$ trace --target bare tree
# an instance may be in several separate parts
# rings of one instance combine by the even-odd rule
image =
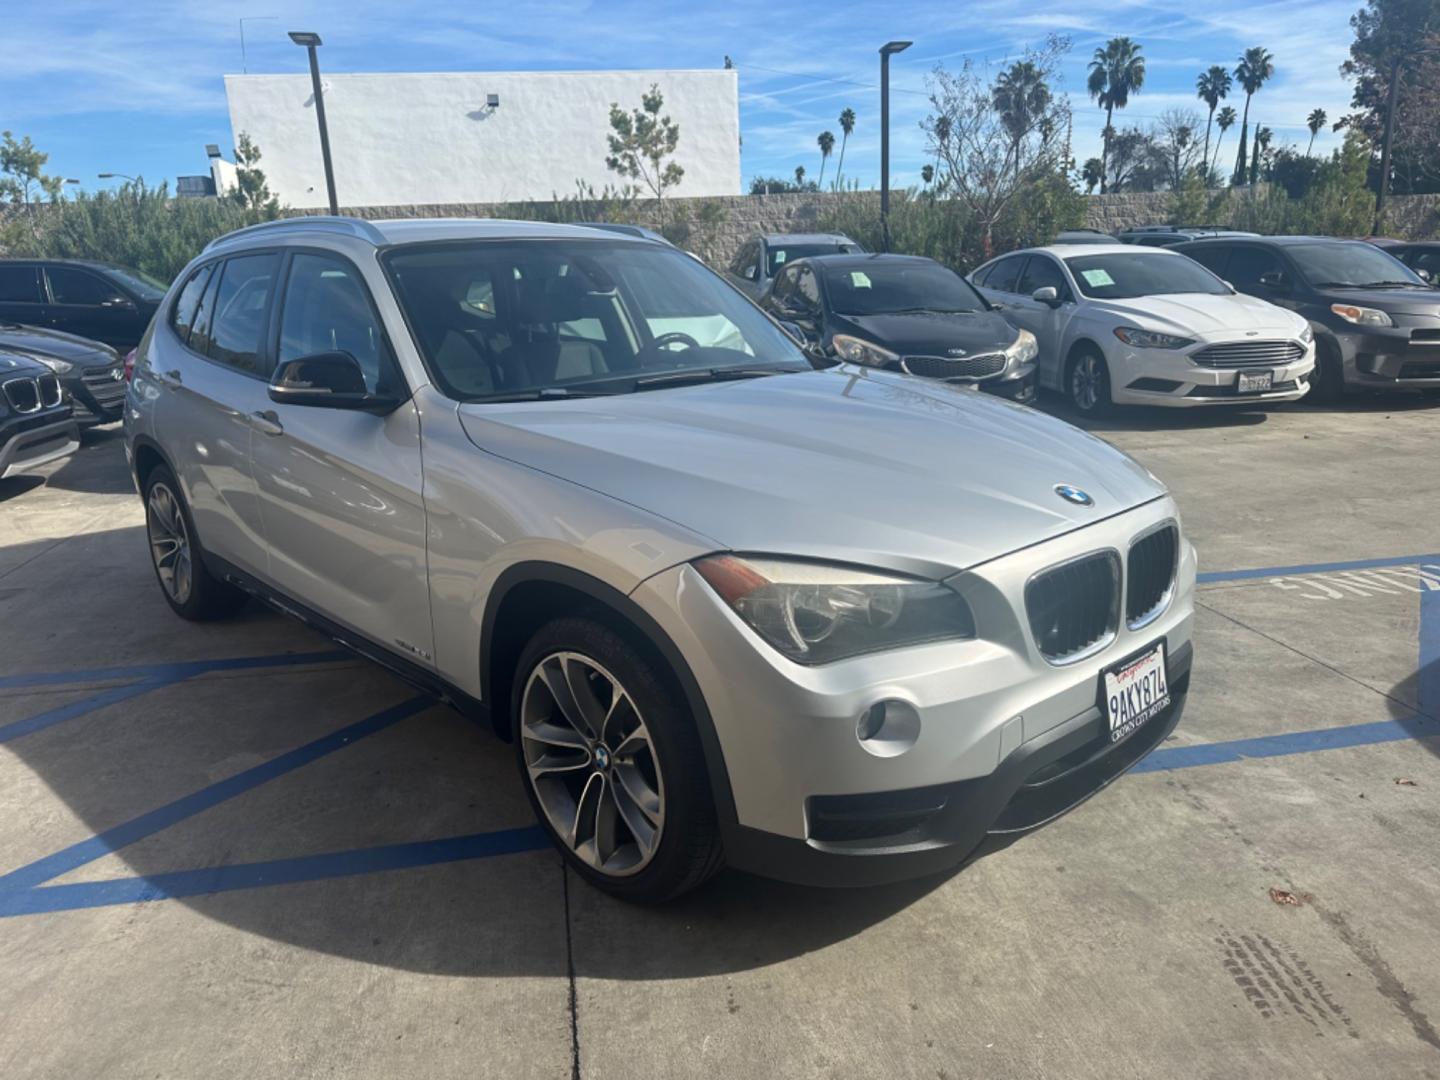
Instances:
[[[1164,161],[1165,184],[1172,190],[1179,190],[1187,174],[1200,167],[1204,146],[1197,137],[1201,124],[1200,116],[1192,109],[1171,107],[1162,112],[1149,137]]]
[[[1049,88],[1048,94],[1031,96],[1036,107],[1018,120],[1014,111],[997,106],[997,71],[968,59],[957,73],[938,66],[928,79],[932,111],[921,124],[940,168],[940,185],[967,207],[981,231],[985,257],[992,255],[992,230],[1014,198],[1035,178],[1066,168],[1069,147],[1059,135],[1070,128],[1070,99],[1059,91],[1061,61],[1070,48],[1070,39],[1052,35],[1039,50],[1027,50],[1020,62],[1031,66],[1039,82]]]

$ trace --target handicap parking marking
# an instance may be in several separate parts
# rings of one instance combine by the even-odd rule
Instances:
[[[45,883],[115,852],[437,705],[435,698],[419,696],[407,700],[8,873],[0,876],[0,918],[136,903],[406,869],[548,849],[549,840],[539,825],[296,857],[60,885]],[[1320,729],[1156,749],[1133,768],[1136,773],[1167,771],[1395,742],[1440,738],[1440,705],[1440,589],[1420,585],[1419,710],[1413,716]],[[210,672],[328,663],[351,658],[349,652],[327,651],[0,677],[0,689],[70,685],[119,678],[136,680],[0,728],[0,743],[112,704]],[[1209,573],[1201,577],[1208,582],[1293,578],[1400,567],[1440,567],[1440,556],[1426,555]]]

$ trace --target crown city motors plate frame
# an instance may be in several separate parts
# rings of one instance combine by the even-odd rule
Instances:
[[[1111,745],[1126,739],[1171,704],[1165,641],[1161,639],[1128,656],[1120,662],[1105,669],[1100,675],[1097,695]]]

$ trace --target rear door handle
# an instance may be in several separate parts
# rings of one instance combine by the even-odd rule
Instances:
[[[164,373],[164,377],[176,383],[182,383],[183,381],[180,369],[173,369]]]
[[[263,410],[251,413],[251,423],[258,431],[271,436],[279,436],[285,432],[277,414],[272,410]]]

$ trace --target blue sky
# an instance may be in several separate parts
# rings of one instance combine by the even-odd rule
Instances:
[[[1277,74],[1252,103],[1251,119],[1274,128],[1279,144],[1308,141],[1304,117],[1318,105],[1336,119],[1347,109],[1351,89],[1338,73],[1352,36],[1347,20],[1361,0],[1207,0],[1121,0],[1103,5],[1057,0],[1035,5],[998,0],[967,3],[896,0],[885,4],[744,0],[661,4],[628,0],[483,3],[286,0],[129,0],[10,0],[4,23],[0,85],[0,127],[29,135],[52,156],[49,168],[95,189],[101,170],[143,175],[150,181],[206,171],[204,143],[231,144],[222,75],[241,71],[241,17],[250,73],[302,72],[306,56],[284,36],[287,29],[315,29],[323,34],[322,63],[327,71],[546,70],[720,67],[728,54],[740,72],[743,177],[790,173],[801,163],[813,179],[820,165],[815,140],[821,129],[840,134],[836,118],[848,105],[859,119],[846,156],[846,174],[869,186],[878,178],[878,45],[889,39],[912,39],[916,44],[892,62],[892,174],[897,185],[917,182],[925,151],[919,123],[927,113],[926,75],[938,64],[957,67],[964,55],[997,66],[1053,31],[1074,38],[1064,82],[1075,104],[1075,152],[1080,159],[1098,152],[1101,115],[1084,97],[1085,64],[1096,46],[1117,33],[1139,40],[1148,59],[1147,83],[1117,123],[1148,125],[1170,106],[1204,108],[1192,91],[1197,73],[1214,62],[1231,67],[1244,46],[1263,44],[1275,54]],[[1337,142],[1327,128],[1316,150]],[[1239,132],[1227,136],[1230,162]],[[1238,113],[1244,96],[1231,94]]]

